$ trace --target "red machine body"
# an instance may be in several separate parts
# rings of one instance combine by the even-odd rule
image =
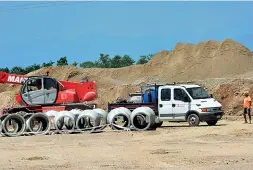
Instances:
[[[39,108],[41,109],[46,107],[51,108],[49,107],[54,107],[57,105],[65,108],[67,105],[75,103],[77,105],[88,101],[92,101],[96,99],[96,86],[94,81],[79,82],[59,81],[55,79],[48,76],[28,76],[15,74],[11,74],[4,72],[0,72],[0,83],[17,84],[21,84],[22,86],[19,93],[16,97],[16,101],[21,105],[26,107],[30,106],[30,108]],[[41,89],[37,90],[38,91],[31,90],[28,88],[35,87],[34,82],[39,82],[39,80],[42,84]],[[48,86],[53,86],[53,90],[46,87]]]

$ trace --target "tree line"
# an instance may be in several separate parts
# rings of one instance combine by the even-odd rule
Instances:
[[[62,57],[58,60],[56,62],[50,61],[46,63],[39,64],[35,64],[25,67],[21,67],[17,66],[13,67],[10,70],[8,67],[4,68],[0,68],[0,73],[1,71],[13,74],[26,74],[44,67],[57,66],[65,66],[70,65],[83,68],[119,68],[134,65],[144,64],[148,62],[152,57],[153,56],[152,54],[140,56],[138,60],[136,61],[128,55],[115,55],[115,56],[111,58],[108,54],[105,54],[101,53],[99,59],[95,61],[87,61],[80,63],[74,62],[70,64],[66,56]]]

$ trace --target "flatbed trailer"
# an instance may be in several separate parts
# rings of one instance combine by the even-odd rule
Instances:
[[[216,123],[223,117],[222,105],[204,90],[201,86],[193,84],[172,84],[168,85],[153,85],[153,87],[155,98],[153,95],[153,101],[150,103],[143,100],[142,103],[108,103],[108,112],[110,112],[114,109],[122,107],[129,109],[132,113],[136,109],[143,107],[147,107],[153,110],[155,114],[155,122],[160,124],[164,121],[173,122],[188,122],[190,126],[198,126],[200,122],[206,122],[210,126],[216,125]],[[142,94],[143,97],[143,91]]]
[[[116,108],[123,107],[124,107],[130,110],[131,111],[132,111],[137,108],[140,107],[148,107],[152,109],[158,117],[158,109],[157,105],[158,107],[157,103],[108,103],[108,112],[109,112],[114,109]]]

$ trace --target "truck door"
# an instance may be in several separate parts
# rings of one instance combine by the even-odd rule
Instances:
[[[174,88],[173,91],[173,102],[172,107],[174,119],[176,121],[184,121],[185,119],[186,113],[191,109],[190,106],[190,99],[188,95],[185,91],[184,89],[180,88]]]
[[[39,104],[37,105],[44,104],[45,100],[45,98],[43,86],[43,80],[42,78],[34,77],[36,78],[31,78],[26,81],[26,82],[22,87],[21,92],[21,96],[24,102],[29,105],[34,105]]]
[[[160,120],[172,120],[173,118],[172,106],[171,93],[171,88],[166,88],[167,87],[163,88],[159,88],[158,93],[158,108],[159,116]]]
[[[56,102],[58,96],[57,93],[58,95],[58,90],[57,81],[55,79],[49,78],[44,78],[44,84],[45,100],[45,104],[52,104]]]

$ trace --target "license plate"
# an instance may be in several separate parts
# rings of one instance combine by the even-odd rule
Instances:
[[[221,116],[219,115],[215,116],[218,118],[221,118]]]

